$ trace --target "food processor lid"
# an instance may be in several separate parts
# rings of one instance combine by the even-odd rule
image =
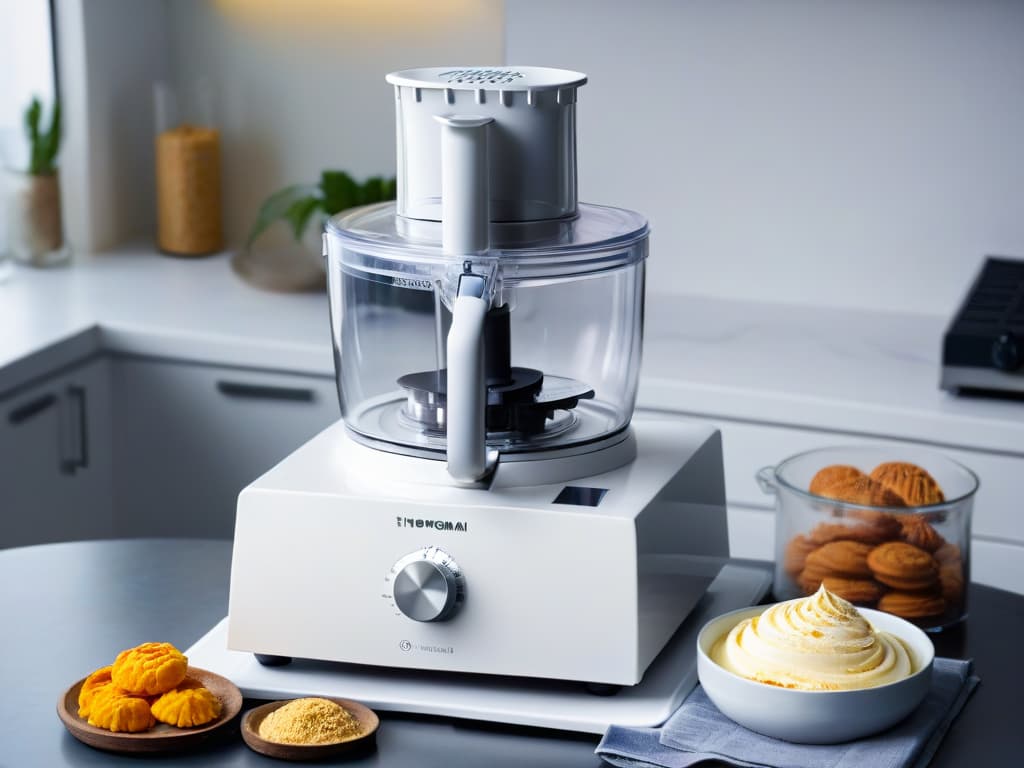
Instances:
[[[648,221],[641,214],[624,209],[581,203],[577,215],[565,220],[508,224],[491,222],[490,247],[485,256],[500,261],[506,279],[522,280],[580,276],[636,264],[646,258],[646,241],[649,235]],[[395,214],[395,203],[383,203],[337,214],[329,219],[326,226],[328,248],[341,246],[341,262],[351,268],[387,269],[390,261],[397,269],[401,264],[444,267],[453,259],[443,252],[441,222],[409,220]]]
[[[392,85],[415,88],[463,90],[542,91],[567,89],[582,86],[587,82],[587,76],[580,72],[552,68],[527,66],[521,67],[511,66],[483,67],[433,67],[408,69],[388,74],[385,79]]]

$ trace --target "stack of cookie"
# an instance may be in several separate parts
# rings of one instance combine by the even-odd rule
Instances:
[[[120,652],[113,664],[97,669],[83,681],[78,695],[79,717],[87,719],[88,724],[114,732],[135,733],[148,730],[158,721],[181,728],[203,725],[219,717],[222,711],[222,702],[198,680],[188,676],[187,658],[169,642],[149,642]]]
[[[803,593],[811,595],[823,584],[830,591],[858,605],[871,606],[902,617],[927,622],[943,615],[962,611],[964,588],[964,568],[959,547],[945,539],[930,522],[928,514],[899,508],[927,506],[945,501],[941,488],[925,469],[907,462],[885,462],[868,474],[853,466],[833,465],[823,468],[813,477],[808,491],[822,497],[863,506],[893,508],[893,512],[876,509],[835,509],[831,520],[822,522],[808,532],[791,538],[785,549],[783,568]]]

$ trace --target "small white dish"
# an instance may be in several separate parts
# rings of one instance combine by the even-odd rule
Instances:
[[[697,638],[698,676],[707,695],[723,714],[748,729],[771,737],[791,742],[813,744],[829,744],[849,741],[882,731],[906,717],[923,701],[930,688],[934,651],[933,643],[922,630],[900,618],[877,610],[861,608],[860,613],[879,631],[889,632],[904,641],[914,659],[915,673],[904,680],[872,688],[836,691],[807,691],[783,688],[745,679],[723,668],[709,657],[713,644],[743,619],[761,614],[768,606],[755,606],[724,614],[706,624]]]

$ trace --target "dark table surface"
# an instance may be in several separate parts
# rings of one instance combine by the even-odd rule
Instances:
[[[166,640],[185,650],[226,614],[231,542],[206,540],[123,540],[69,543],[0,550],[0,686],[0,768],[118,765],[145,761],[161,765],[269,766],[273,762],[250,751],[241,740],[236,722],[221,737],[196,752],[158,758],[124,756],[98,751],[75,741],[56,717],[56,701],[66,688],[92,670],[111,662],[118,651],[145,641]],[[1024,753],[1024,720],[1019,713],[1024,681],[1020,652],[1024,635],[1024,596],[971,584],[969,621],[960,629],[934,638],[939,655],[973,658],[982,683],[947,736],[932,766],[1019,765]],[[593,752],[598,740],[593,736],[383,712],[376,748],[338,762],[361,766],[606,766]]]

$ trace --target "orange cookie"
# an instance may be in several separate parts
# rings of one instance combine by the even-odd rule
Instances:
[[[150,642],[121,652],[116,658],[112,668],[112,682],[118,687],[130,693],[138,695],[157,695],[172,689],[185,679],[187,667],[187,658],[171,644]]]
[[[885,587],[872,579],[852,579],[831,576],[824,578],[821,582],[827,590],[853,603],[862,604],[875,604],[886,591]]]
[[[827,495],[822,492],[837,483],[865,476],[861,469],[848,465],[829,465],[818,471],[811,480],[809,486],[809,492],[818,495]]]
[[[820,579],[829,576],[842,576],[856,578],[872,578],[872,570],[867,563],[867,559],[874,547],[870,544],[846,540],[829,542],[807,555],[804,572],[809,579],[816,576]]]
[[[879,510],[863,509],[852,509],[845,512],[845,517],[854,519],[872,526],[878,530],[880,535],[884,535],[887,540],[898,538],[901,530],[900,516]]]
[[[814,543],[820,545],[839,540],[847,540],[876,545],[894,539],[899,531],[898,523],[894,534],[890,527],[864,523],[847,524],[838,522],[834,523],[821,522],[808,533],[808,538]]]
[[[914,464],[906,462],[888,462],[879,465],[871,473],[870,477],[900,497],[908,506],[921,506],[940,503],[945,500],[941,488],[931,475],[924,469]]]
[[[819,573],[809,572],[805,569],[795,579],[798,586],[805,595],[811,595],[817,592],[822,582],[823,576]]]
[[[222,704],[218,698],[198,681],[191,678],[187,678],[174,689],[161,695],[152,705],[152,714],[159,721],[178,727],[192,727],[205,724],[213,720],[221,714]]]
[[[912,514],[905,514],[900,516],[901,529],[900,538],[907,543],[934,554],[945,543],[945,539],[927,522],[920,516]]]
[[[964,577],[962,564],[958,562],[953,562],[940,565],[939,576],[942,594],[946,601],[954,605],[958,604],[962,601],[964,585]]]
[[[900,496],[864,474],[860,476],[839,481],[822,489],[819,495],[839,501],[867,506],[888,507],[902,507],[906,505]]]
[[[961,551],[959,546],[947,541],[934,552],[934,557],[940,564],[949,563],[961,563]]]
[[[113,683],[102,687],[97,691],[90,704],[89,724],[115,732],[138,732],[147,730],[156,723],[151,711],[149,702],[144,698],[131,695],[119,689]]]
[[[803,535],[797,535],[790,540],[785,550],[783,563],[785,572],[794,578],[804,567],[806,558],[809,553],[815,549],[818,545]]]
[[[944,613],[946,602],[940,593],[928,591],[924,592],[912,592],[894,591],[886,594],[881,597],[877,605],[878,609],[901,617],[910,619],[931,617]]]
[[[867,564],[873,573],[876,579],[897,590],[922,590],[934,586],[938,581],[938,565],[929,553],[904,542],[888,542],[875,547],[867,557]]]
[[[79,709],[79,717],[88,718],[91,710],[91,704],[98,691],[102,690],[106,686],[112,685],[111,678],[111,671],[112,667],[108,665],[97,670],[92,673],[86,678],[81,687],[78,699]]]

